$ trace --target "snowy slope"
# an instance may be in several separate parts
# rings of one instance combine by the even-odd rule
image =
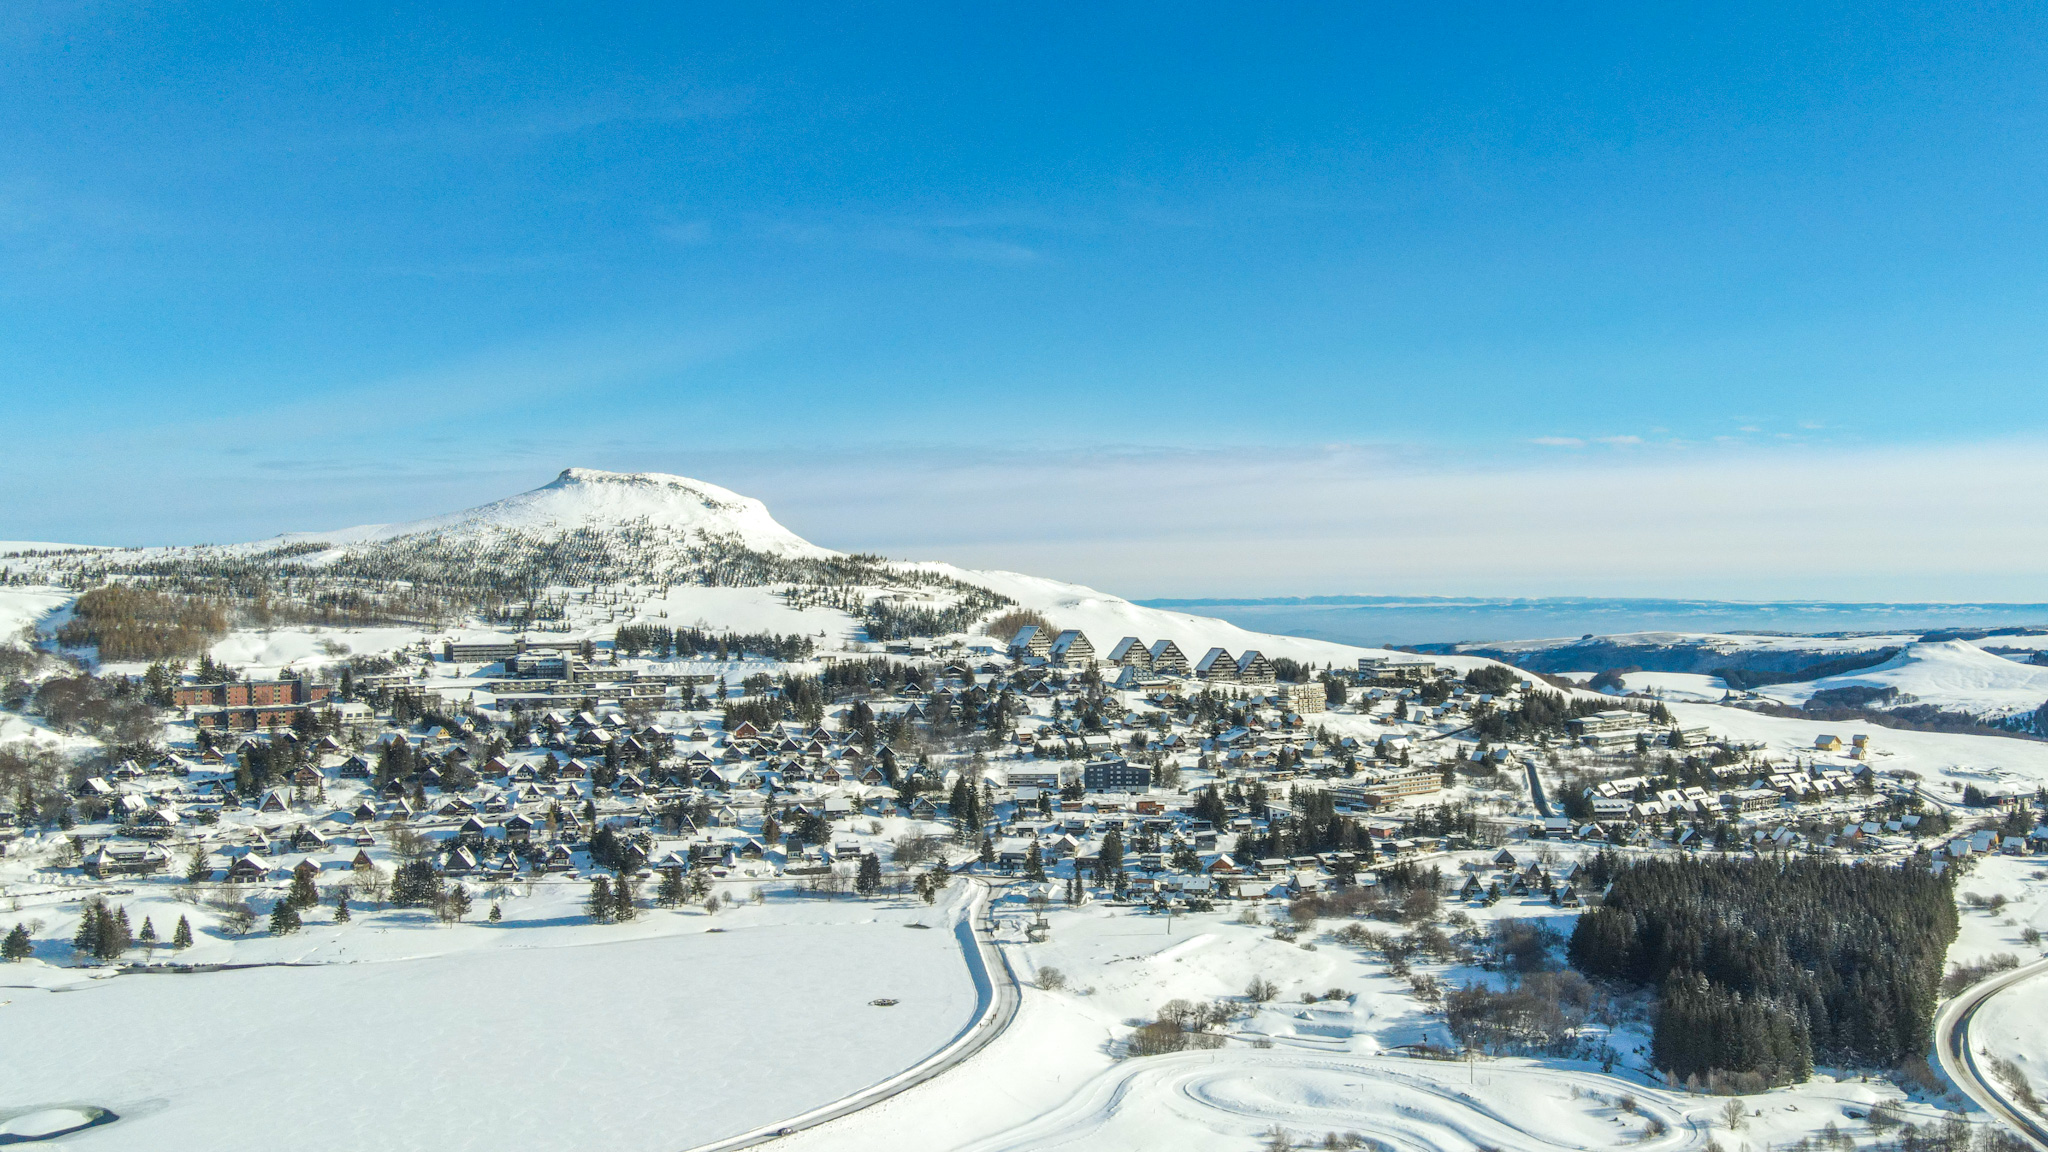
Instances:
[[[1853,686],[1896,689],[1914,697],[1916,702],[1987,715],[1998,715],[2032,710],[2048,700],[2048,667],[2033,666],[1987,652],[1966,640],[1910,644],[1901,654],[1879,665],[1804,684],[1782,686],[1766,690],[1769,695],[1792,702],[1803,702],[1816,691]]]
[[[72,590],[50,587],[0,587],[0,641],[14,638],[23,628],[48,623],[50,616],[67,606],[77,595]]]
[[[752,549],[784,556],[827,557],[837,554],[805,541],[775,520],[762,502],[702,481],[659,473],[621,473],[569,467],[546,486],[464,511],[406,523],[366,525],[325,532],[288,533],[274,539],[240,546],[253,551],[298,543],[366,544],[425,534],[461,537],[507,532],[548,533],[591,527],[605,528],[643,520],[653,527],[685,535],[738,536]]]
[[[914,566],[989,588],[1045,615],[1057,628],[1077,628],[1087,635],[1101,655],[1124,636],[1136,636],[1145,641],[1171,639],[1193,663],[1211,647],[1222,647],[1237,655],[1248,649],[1305,662],[1355,668],[1359,656],[1387,654],[1383,651],[1324,641],[1252,632],[1219,619],[1147,607],[1085,586],[1011,572],[968,570],[945,564],[919,564]],[[1493,661],[1466,657],[1432,657],[1440,663],[1461,668],[1476,667]]]
[[[1546,651],[1578,644],[1629,647],[1697,647],[1723,653],[1751,651],[1792,651],[1815,654],[1820,659],[1829,654],[1866,651],[1874,648],[1903,645],[1918,640],[1918,633],[1817,636],[1762,634],[1735,634],[1669,631],[1645,632],[1604,634],[1589,637],[1539,638],[1458,645],[1460,649],[1518,652]]]

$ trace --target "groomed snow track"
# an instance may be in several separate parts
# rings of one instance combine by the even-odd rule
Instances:
[[[1328,1132],[1357,1133],[1382,1152],[1434,1152],[1462,1148],[1513,1148],[1521,1152],[1584,1152],[1585,1132],[1545,1131],[1536,1123],[1543,1111],[1521,1118],[1486,1100],[1486,1085],[1509,1077],[1525,1083],[1548,1081],[1559,1099],[1575,1089],[1634,1099],[1635,1118],[1660,1122],[1663,1133],[1639,1139],[1616,1132],[1611,1144],[1649,1152],[1684,1152],[1706,1146],[1710,1131],[1664,1094],[1595,1074],[1491,1063],[1477,1070],[1478,1086],[1466,1083],[1472,1071],[1462,1064],[1380,1056],[1323,1056],[1288,1050],[1227,1049],[1129,1060],[1107,1069],[1051,1114],[968,1146],[966,1152],[1038,1152],[1045,1149],[1114,1147],[1118,1137],[1107,1130],[1127,1102],[1144,1101],[1144,1109],[1156,1119],[1162,1111],[1193,1127],[1215,1131],[1243,1128],[1251,1138],[1275,1126],[1310,1139]]]
[[[813,1128],[879,1103],[934,1078],[966,1061],[999,1036],[1014,1020],[1022,999],[1013,970],[994,942],[988,915],[989,884],[978,878],[968,878],[975,891],[954,919],[953,930],[976,986],[978,1005],[974,1020],[950,1042],[920,1062],[858,1092],[791,1118],[686,1150],[690,1152],[726,1152],[758,1146],[799,1131]]]

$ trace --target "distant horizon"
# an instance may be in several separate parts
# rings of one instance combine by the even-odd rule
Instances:
[[[1131,602],[1153,607],[1171,607],[1193,605],[1361,605],[1396,607],[1408,604],[1509,606],[1524,604],[1652,604],[1760,607],[1924,608],[1960,608],[2048,610],[2048,602],[1958,601],[1931,600],[1910,601],[1798,599],[1794,598],[1762,599],[1640,596],[1528,595],[1510,596],[1410,594],[1406,593],[1252,597],[1167,597],[1133,598]]]
[[[1526,597],[1326,596],[1262,598],[1149,598],[1132,601],[1144,606],[1213,615],[1250,630],[1375,647],[1500,644],[1665,632],[1673,633],[1805,637],[1848,637],[1911,634],[2048,631],[2048,603],[1753,601],[1629,597]]]

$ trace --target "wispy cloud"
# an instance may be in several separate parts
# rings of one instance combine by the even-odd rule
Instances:
[[[1552,436],[1533,437],[1529,442],[1536,445],[1550,447],[1580,448],[1585,446],[1585,440],[1574,437]]]

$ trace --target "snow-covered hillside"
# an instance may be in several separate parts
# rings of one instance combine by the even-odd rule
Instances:
[[[1912,697],[1914,702],[1991,716],[2036,709],[2048,700],[2048,667],[2029,665],[1985,651],[1972,642],[1955,640],[1910,644],[1895,657],[1879,665],[1803,684],[1776,686],[1765,691],[1770,696],[1798,704],[1819,691],[1846,687],[1891,688]]]
[[[700,535],[738,539],[753,550],[784,556],[823,558],[838,554],[809,543],[776,521],[762,502],[702,481],[660,473],[620,473],[571,467],[540,488],[460,512],[411,522],[360,526],[323,532],[298,532],[239,546],[250,551],[319,542],[341,545],[372,543],[425,535],[460,538],[509,533],[541,535],[586,528],[606,529],[642,522],[655,530],[678,536]]]
[[[346,586],[382,595],[392,586],[452,589],[442,601],[470,611],[518,606],[523,598],[558,598],[551,626],[572,638],[603,635],[631,622],[819,636],[831,647],[877,636],[869,605],[882,602],[954,611],[955,634],[966,634],[1013,605],[1040,611],[1061,628],[1079,628],[1104,652],[1122,636],[1172,640],[1192,661],[1214,646],[1343,667],[1374,651],[1337,643],[1256,633],[1217,619],[1140,606],[1092,588],[1019,573],[970,570],[939,562],[880,563],[813,545],[777,522],[761,502],[708,483],[679,476],[570,468],[541,488],[460,512],[410,522],[283,534],[269,539],[215,548],[112,549],[60,559],[21,557],[0,560],[0,565],[56,578],[172,571],[199,582],[226,568],[249,565],[276,573],[279,581]],[[224,641],[216,658],[271,668],[328,659],[310,635],[294,639],[277,629]],[[466,628],[452,616],[433,628],[355,628],[347,639],[355,653],[394,648],[423,632],[459,636]],[[596,586],[610,590],[594,608],[570,604],[564,590]],[[1485,661],[1451,656],[1443,662],[1462,667]],[[31,604],[38,615],[62,604]]]
[[[1560,650],[1576,646],[1588,648],[1686,648],[1707,650],[1724,654],[1764,651],[1804,652],[1818,657],[1909,643],[1918,640],[1919,633],[1828,635],[1759,634],[1665,631],[1602,634],[1575,638],[1537,638],[1456,645],[1457,650],[1520,653]]]
[[[1212,647],[1222,647],[1235,654],[1254,648],[1269,657],[1283,657],[1304,662],[1353,667],[1362,655],[1386,655],[1385,651],[1325,641],[1253,632],[1219,619],[1141,606],[1125,599],[1081,585],[1011,572],[961,569],[948,564],[922,564],[916,566],[984,587],[1045,615],[1056,627],[1080,629],[1103,652],[1125,635],[1147,640],[1171,639],[1192,661]],[[1441,664],[1464,668],[1491,662],[1467,657],[1442,657]]]

